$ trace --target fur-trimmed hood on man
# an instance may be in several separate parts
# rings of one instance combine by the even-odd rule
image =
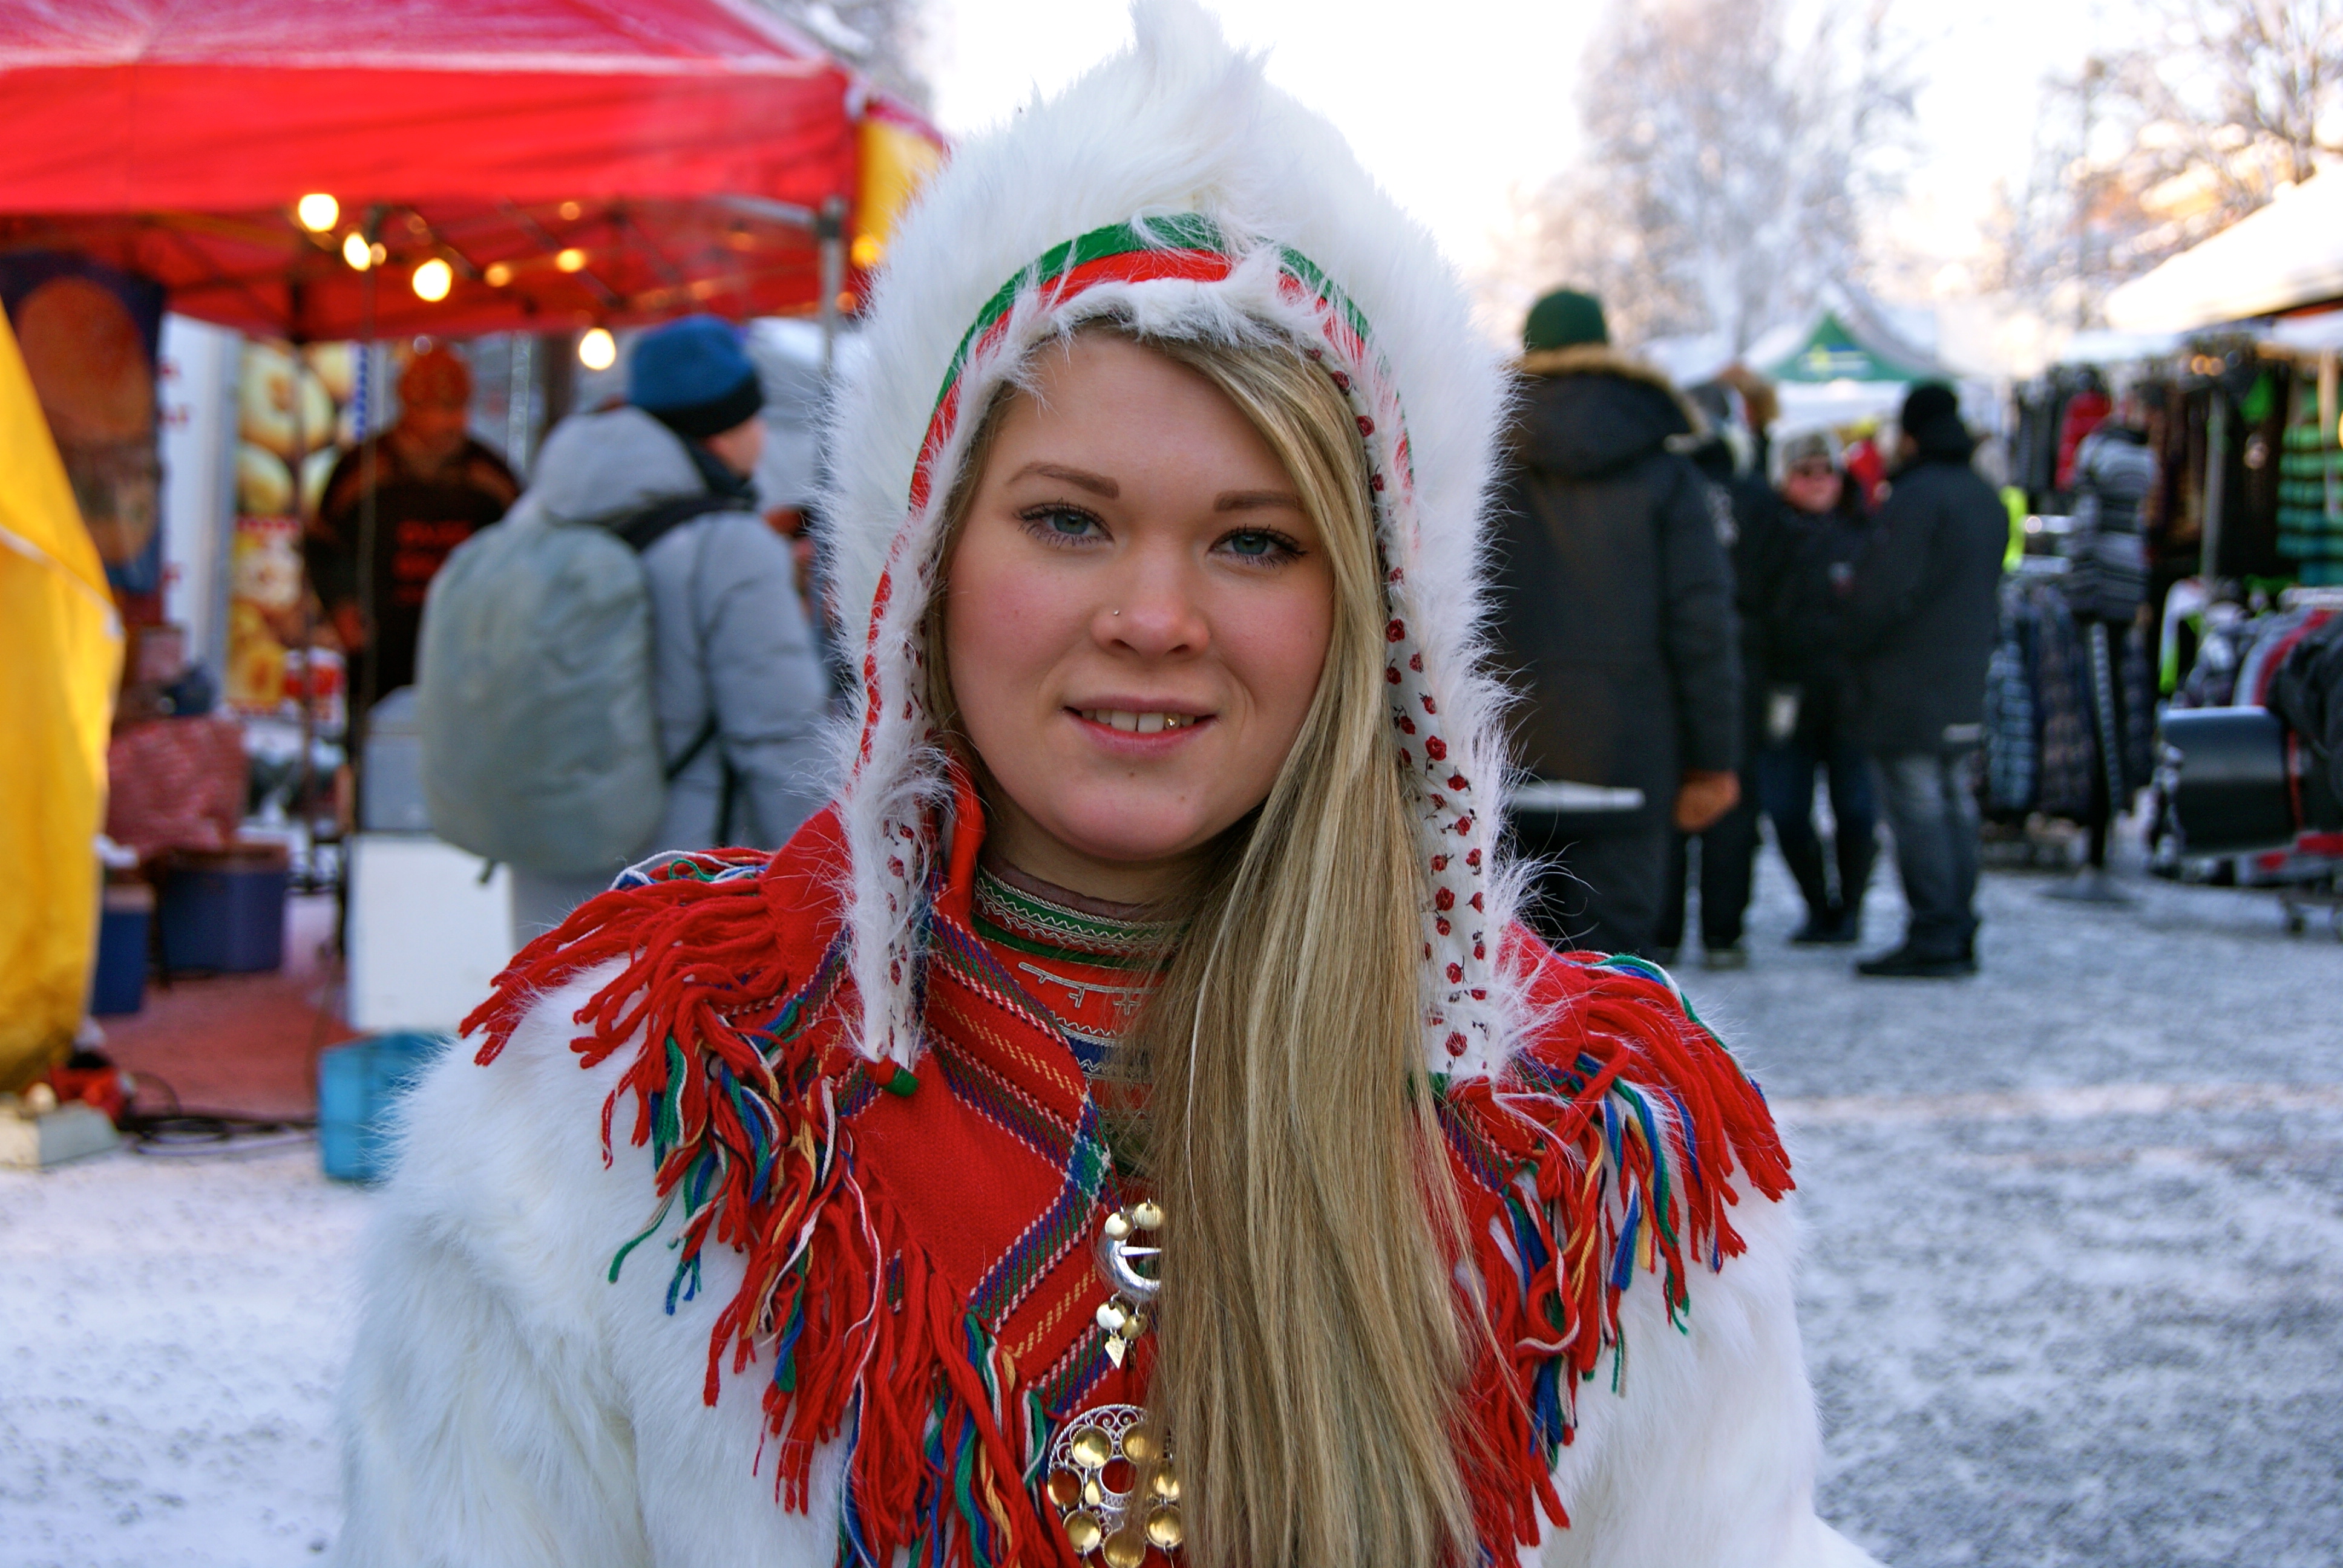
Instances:
[[[1479,668],[1481,522],[1506,387],[1501,366],[1473,327],[1465,292],[1430,236],[1378,188],[1330,125],[1266,82],[1261,57],[1235,52],[1190,0],[1139,0],[1133,45],[1001,128],[961,145],[901,225],[871,296],[864,359],[836,404],[824,548],[830,588],[862,678],[854,724],[843,736],[841,806],[850,849],[854,980],[867,1004],[861,1050],[908,1065],[915,1054],[922,898],[950,807],[918,666],[921,621],[939,575],[944,507],[984,407],[1038,345],[1106,317],[1146,337],[1237,343],[1283,340],[1319,358],[1353,404],[1372,472],[1379,542],[1387,563],[1393,747],[1407,772],[1425,880],[1427,1059],[1441,1072],[1483,1070],[1504,1057],[1517,1030],[1497,957],[1512,907],[1496,866],[1499,789],[1505,773],[1495,691]]]
[[[1530,354],[1516,363],[1525,383],[1510,435],[1514,452],[1524,465],[1579,479],[1608,472],[1654,450],[1687,448],[1708,431],[1700,412],[1659,369],[1606,345],[1588,344]]]

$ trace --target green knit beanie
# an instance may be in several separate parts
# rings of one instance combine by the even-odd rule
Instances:
[[[1601,303],[1594,296],[1570,289],[1557,289],[1540,298],[1530,311],[1523,331],[1524,352],[1534,353],[1587,344],[1608,344],[1609,337]]]

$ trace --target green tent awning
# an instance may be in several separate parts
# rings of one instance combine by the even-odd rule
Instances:
[[[1796,347],[1770,363],[1756,367],[1762,375],[1777,381],[1823,383],[1842,380],[1870,382],[1910,383],[1939,377],[1944,372],[1904,358],[1885,348],[1861,340],[1835,311],[1825,311]]]

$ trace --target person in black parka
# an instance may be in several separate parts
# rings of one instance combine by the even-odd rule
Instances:
[[[1598,302],[1566,289],[1546,297],[1531,314],[1521,369],[1525,378],[1495,519],[1492,632],[1498,665],[1521,698],[1513,715],[1516,756],[1531,776],[1516,793],[1507,829],[1517,849],[1542,865],[1525,906],[1529,920],[1556,944],[1638,954],[1652,947],[1673,833],[1706,829],[1739,799],[1740,688],[1731,577],[1714,487],[1670,445],[1699,431],[1699,418],[1662,376],[1610,348]]]
[[[1745,446],[1727,437],[1741,436],[1726,393],[1743,389],[1718,380],[1691,389],[1687,396],[1713,425],[1712,433],[1687,452],[1688,458],[1712,486],[1711,502],[1727,547],[1738,632],[1741,702],[1738,802],[1703,831],[1674,833],[1654,946],[1658,961],[1672,964],[1686,933],[1687,882],[1697,879],[1703,966],[1715,970],[1745,968],[1749,958],[1743,939],[1759,842],[1759,809],[1756,754],[1764,735],[1770,674],[1766,640],[1771,604],[1779,594],[1792,538],[1761,469],[1748,462],[1765,437],[1757,402],[1743,393],[1753,427]],[[1762,383],[1741,372],[1741,385],[1770,394]],[[1695,872],[1690,850],[1696,841],[1700,850]]]
[[[1871,521],[1859,497],[1860,485],[1844,470],[1842,449],[1829,430],[1815,430],[1792,437],[1779,445],[1775,524],[1785,535],[1782,568],[1763,610],[1764,664],[1772,689],[1755,749],[1757,789],[1779,849],[1806,902],[1807,920],[1791,940],[1798,944],[1853,944],[1859,940],[1863,899],[1876,852],[1877,806],[1872,764],[1856,725],[1856,705],[1844,643],[1842,598],[1835,585],[1849,578],[1871,536]],[[1834,820],[1833,852],[1827,856],[1813,816],[1817,776],[1826,779]],[[1836,861],[1837,887],[1829,884],[1831,860]]]
[[[1842,624],[1859,696],[1861,730],[1876,766],[1909,915],[1901,947],[1856,966],[1865,976],[1942,978],[1974,972],[1979,816],[1972,773],[1981,739],[1985,677],[1998,626],[1998,592],[2008,537],[2008,518],[1994,490],[1970,466],[1974,447],[1948,385],[1924,382],[1909,392],[1900,417],[1900,465],[1853,578]]]

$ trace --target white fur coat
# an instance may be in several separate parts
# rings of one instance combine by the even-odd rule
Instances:
[[[367,1308],[345,1390],[347,1518],[337,1558],[346,1568],[823,1568],[836,1562],[842,1445],[817,1456],[810,1513],[788,1513],[777,1500],[756,1375],[725,1378],[716,1407],[701,1402],[709,1324],[738,1285],[739,1264],[726,1249],[710,1248],[699,1298],[664,1311],[665,1271],[651,1259],[680,1226],[674,1219],[639,1250],[645,1263],[608,1282],[609,1261],[657,1206],[650,1157],[619,1140],[614,1164],[604,1167],[598,1128],[602,1106],[632,1052],[581,1070],[568,1019],[611,971],[602,970],[545,999],[488,1069],[455,1047],[407,1100],[406,1153],[382,1198],[367,1262]],[[1812,1496],[1820,1441],[1794,1312],[1795,1199],[1744,1201],[1734,1217],[1749,1247],[1720,1272],[1689,1270],[1688,1334],[1668,1324],[1656,1281],[1641,1277],[1620,1301],[1628,1372],[1621,1393],[1603,1375],[1578,1391],[1576,1442],[1564,1450],[1555,1482],[1573,1524],[1548,1533],[1541,1562],[1562,1568],[1856,1568],[1872,1561],[1815,1517]]]
[[[1271,329],[1318,345],[1353,390],[1391,578],[1390,672],[1395,736],[1444,732],[1441,749],[1403,739],[1427,865],[1426,945],[1427,1060],[1462,1080],[1503,1063],[1522,1025],[1494,958],[1510,904],[1494,850],[1503,759],[1493,692],[1476,668],[1480,515],[1503,395],[1500,367],[1473,335],[1461,290],[1427,235],[1396,211],[1323,122],[1273,90],[1185,0],[1142,0],[1136,46],[1007,130],[963,147],[903,229],[872,307],[870,368],[842,399],[829,543],[837,602],[871,624],[863,720],[842,758],[841,814],[854,863],[850,897],[864,1051],[908,1062],[920,1048],[910,964],[934,771],[915,708],[914,632],[932,576],[937,489],[913,503],[913,472],[964,335],[1005,281],[1024,279],[1000,339],[965,357],[959,385],[972,404],[1046,334],[1107,307],[1148,330],[1228,337]],[[738,1258],[710,1245],[698,1297],[669,1309],[657,1266],[608,1278],[612,1258],[658,1206],[651,1157],[623,1141],[605,1166],[601,1111],[634,1048],[580,1070],[568,1021],[608,970],[543,999],[489,1068],[454,1050],[407,1101],[405,1156],[381,1202],[347,1401],[348,1517],[338,1551],[347,1568],[817,1567],[837,1559],[840,1449],[818,1456],[809,1514],[780,1506],[756,1375],[725,1376],[714,1408],[702,1403],[710,1322],[740,1282]],[[1669,1324],[1660,1285],[1644,1277],[1620,1301],[1627,1382],[1584,1384],[1556,1481],[1573,1525],[1548,1536],[1544,1562],[1629,1568],[1829,1568],[1868,1562],[1812,1513],[1818,1435],[1793,1310],[1795,1226],[1791,1205],[1758,1200],[1735,1211],[1748,1251],[1718,1271],[1689,1270],[1688,1333]],[[1228,236],[1224,277],[1107,284],[1077,307],[1037,268],[1050,246],[1105,226],[1186,214]],[[967,430],[945,427],[933,457],[947,483]],[[678,1215],[639,1249],[648,1261],[681,1227]]]

